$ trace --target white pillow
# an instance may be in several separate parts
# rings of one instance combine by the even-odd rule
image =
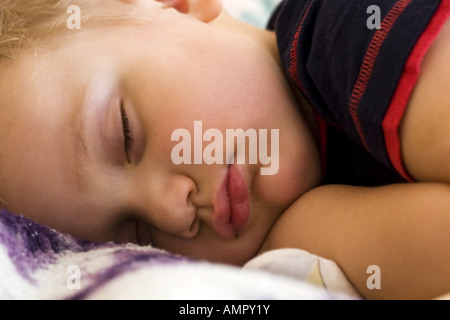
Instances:
[[[249,261],[243,268],[247,270],[261,270],[313,284],[326,291],[327,294],[334,298],[342,298],[343,295],[357,299],[361,299],[362,297],[348,280],[342,271],[335,262],[320,257],[299,249],[280,249],[267,252]]]

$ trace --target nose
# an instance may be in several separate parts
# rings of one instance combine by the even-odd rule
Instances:
[[[168,234],[179,237],[189,239],[193,238],[198,232],[200,223],[197,216],[197,208],[192,201],[192,196],[197,190],[194,180],[185,175],[179,174],[165,177],[157,187],[153,188],[156,192],[148,197],[153,202],[147,204],[147,210],[145,210],[146,219],[156,228],[161,231]]]

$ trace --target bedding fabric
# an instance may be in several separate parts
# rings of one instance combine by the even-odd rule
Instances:
[[[348,283],[326,289],[326,282],[340,284],[336,279],[322,278],[319,272],[324,272],[328,275],[340,276],[339,271],[329,262],[325,263],[320,271],[318,266],[324,262],[311,255],[300,255],[295,251],[281,251],[262,256],[252,261],[243,269],[234,267],[192,260],[149,247],[141,247],[130,244],[98,244],[77,239],[3,210],[0,214],[0,299],[66,299],[77,300],[108,299],[221,300],[244,300],[315,299],[321,300],[336,299],[354,299],[358,297],[347,294]],[[282,269],[288,270],[283,275]]]

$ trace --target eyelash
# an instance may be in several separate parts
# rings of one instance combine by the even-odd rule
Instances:
[[[124,148],[128,163],[131,163],[130,154],[132,150],[133,146],[133,141],[131,133],[131,125],[127,114],[124,105],[122,101],[121,106],[121,114],[123,130],[124,138]]]

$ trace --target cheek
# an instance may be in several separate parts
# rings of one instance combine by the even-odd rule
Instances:
[[[306,192],[317,186],[320,182],[321,172],[319,155],[315,144],[310,134],[299,124],[291,130],[280,130],[279,163],[278,172],[274,175],[256,175],[254,186],[254,191],[257,196],[270,206],[281,208],[284,210],[294,201]]]

